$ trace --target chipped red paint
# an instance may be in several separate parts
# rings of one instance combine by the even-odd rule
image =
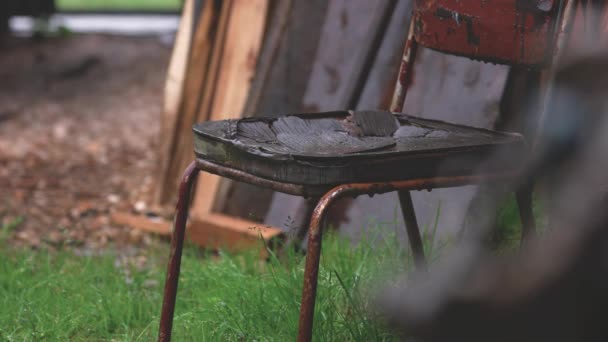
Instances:
[[[554,21],[557,15],[560,0],[416,0],[415,19],[415,39],[420,45],[440,51],[490,62],[525,65],[545,65],[550,59],[552,49],[548,48],[552,43]]]

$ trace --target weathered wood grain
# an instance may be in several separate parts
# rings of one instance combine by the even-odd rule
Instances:
[[[195,15],[194,6],[194,0],[185,0],[183,7],[179,26],[176,36],[165,83],[163,105],[160,120],[160,145],[157,158],[159,167],[158,166],[156,177],[156,186],[154,196],[154,202],[160,204],[165,196],[167,189],[164,189],[167,170],[172,159],[171,154],[176,126],[179,119],[180,109],[183,97],[185,78],[186,78],[193,25]]]
[[[223,46],[220,47],[223,51],[216,83],[213,88],[214,92],[207,118],[209,120],[220,120],[237,118],[241,117],[253,77],[259,53],[266,20],[268,0],[256,0],[254,1],[235,1],[232,5],[229,15],[225,38],[223,40]],[[192,216],[203,217],[212,211],[214,201],[223,201],[224,193],[218,193],[220,179],[216,176],[204,173],[199,178],[196,195],[193,203]]]
[[[134,214],[130,212],[116,212],[111,215],[111,220],[114,224],[126,226],[130,228],[167,236],[171,234],[172,222],[165,219],[156,217],[156,218],[149,217],[141,214]]]
[[[202,246],[209,248],[221,248],[233,251],[254,246],[260,246],[260,250],[266,252],[262,246],[262,240],[267,243],[272,240],[282,238],[282,230],[275,228],[230,216],[215,213],[211,213],[202,218],[192,220],[188,228],[188,237],[194,242]]]
[[[201,17],[197,19],[197,25],[193,31],[192,41],[188,57],[187,73],[184,82],[184,87],[177,117],[170,137],[165,137],[168,141],[166,165],[160,165],[160,186],[157,197],[160,204],[172,203],[183,171],[192,159],[191,147],[193,143],[191,132],[191,127],[198,119],[198,106],[205,84],[213,81],[213,70],[209,62],[217,38],[221,40],[223,31],[223,22],[215,1],[205,1],[201,8],[201,13],[194,14]],[[229,7],[224,7],[223,13],[228,11]]]

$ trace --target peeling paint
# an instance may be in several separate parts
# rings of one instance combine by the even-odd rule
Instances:
[[[415,39],[419,44],[432,49],[489,62],[533,66],[541,66],[546,64],[551,54],[549,46],[552,25],[557,9],[557,0],[481,0],[473,1],[451,0],[417,0],[415,11]]]

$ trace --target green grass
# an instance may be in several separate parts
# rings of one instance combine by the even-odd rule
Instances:
[[[111,253],[101,256],[77,257],[71,251],[21,250],[7,247],[8,238],[19,225],[23,218],[15,218],[0,228],[0,341],[147,341],[156,339],[168,249],[166,242],[145,252],[148,261],[144,267],[122,262],[123,258]],[[304,257],[295,253],[288,253],[279,259],[273,253],[267,261],[260,261],[258,249],[235,255],[223,253],[218,257],[206,255],[197,248],[191,246],[185,249],[174,327],[175,341],[214,341],[218,340],[241,341],[292,341],[297,333],[299,306],[303,277]],[[394,238],[367,237],[355,246],[329,233],[324,240],[314,325],[314,339],[318,341],[349,340],[399,340],[375,316],[369,302],[374,289],[373,281],[404,272],[412,268],[410,256]],[[494,238],[498,252],[512,250],[518,245],[520,228],[515,201],[511,199],[505,203],[497,219],[498,229]],[[432,261],[440,252],[444,245],[432,245],[437,226],[427,227],[424,235],[425,249]],[[394,223],[376,223],[386,232]],[[542,213],[541,207],[537,204],[534,211]],[[440,215],[438,208],[435,223]]]
[[[517,203],[515,199],[515,195],[511,194],[505,201],[499,210],[496,219],[494,232],[489,238],[490,246],[499,253],[504,253],[516,250],[520,247],[521,235],[521,223]],[[541,201],[535,199],[533,203],[533,209],[537,231],[542,234],[545,226],[544,221],[545,218]]]
[[[146,267],[118,266],[115,254],[96,257],[76,257],[70,252],[26,251],[0,247],[0,341],[150,341],[156,339],[167,249],[165,244],[162,253],[151,252],[154,257]],[[236,255],[222,254],[220,258],[206,257],[191,246],[185,251],[174,323],[174,341],[215,341],[219,340],[242,341],[290,341],[296,337],[304,261],[302,256],[290,253],[279,260],[273,256],[263,263],[254,251]],[[380,242],[369,240],[354,247],[347,242],[330,235],[324,241],[314,326],[314,339],[319,341],[370,340],[398,340],[370,313],[368,299],[373,287],[371,280],[384,274],[395,275],[395,266],[402,271],[411,266],[409,257],[394,239]]]
[[[107,10],[130,11],[144,10],[165,11],[165,10],[172,11],[178,10],[181,8],[182,0],[56,0],[56,5],[59,10]]]

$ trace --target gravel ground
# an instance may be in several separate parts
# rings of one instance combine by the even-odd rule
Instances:
[[[114,210],[146,210],[153,179],[164,79],[170,48],[156,37],[127,37],[103,35],[76,35],[66,38],[58,38],[35,42],[29,39],[11,39],[0,42],[0,219],[4,225],[20,217],[22,221],[8,236],[11,244],[38,248],[70,245],[92,250],[113,246],[118,248],[149,243],[150,237],[140,232],[113,225],[109,217]]]

